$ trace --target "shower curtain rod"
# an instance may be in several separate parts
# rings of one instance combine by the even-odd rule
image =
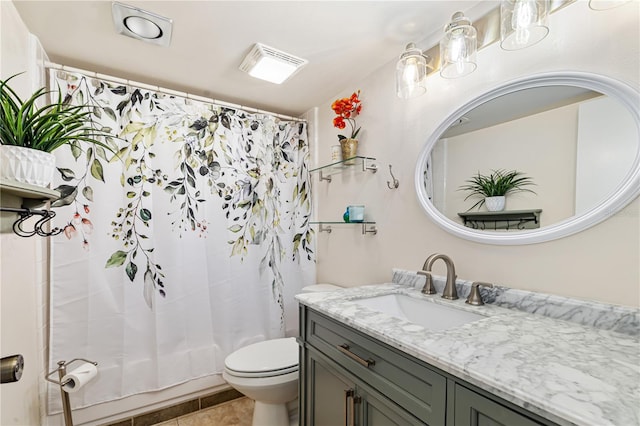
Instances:
[[[59,64],[48,61],[44,61],[45,68],[79,73],[111,82],[159,92],[166,94],[213,104],[219,106],[232,108],[254,113],[262,113],[271,115],[282,119],[294,121],[306,122],[307,120],[278,113],[227,102],[183,92],[148,84],[104,74]]]

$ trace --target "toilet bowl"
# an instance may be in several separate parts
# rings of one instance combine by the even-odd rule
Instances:
[[[252,426],[289,426],[289,415],[286,404],[296,399],[298,395],[298,377],[299,349],[295,337],[288,337],[258,342],[241,348],[226,357],[223,377],[229,385],[255,401]],[[303,288],[302,292],[334,291],[341,288],[331,284],[318,284]]]
[[[286,403],[295,399],[298,391],[298,346],[295,337],[284,338],[269,340],[248,345],[230,354],[225,360],[225,368],[222,376],[232,387],[255,401],[253,419],[253,426],[282,426],[290,424]]]

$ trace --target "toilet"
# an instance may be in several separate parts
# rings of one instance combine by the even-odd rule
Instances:
[[[268,340],[248,345],[237,350],[226,357],[223,377],[229,385],[255,401],[252,426],[289,426],[289,416],[287,404],[298,397],[298,365],[299,348],[295,337],[288,337]],[[301,292],[327,292],[341,289],[341,287],[331,284],[317,284],[310,286],[304,287]]]

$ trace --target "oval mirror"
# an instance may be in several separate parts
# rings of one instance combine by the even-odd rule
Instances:
[[[416,191],[420,202],[426,212],[440,227],[457,236],[477,242],[508,245],[537,243],[567,236],[593,226],[620,210],[640,194],[640,130],[639,93],[622,82],[603,76],[584,73],[542,74],[508,83],[477,97],[448,116],[429,138],[418,159],[415,176]],[[483,199],[460,188],[479,175],[486,176],[497,171],[503,173],[515,171],[530,179],[533,184],[522,188],[526,191],[507,193],[506,206],[502,211],[488,211]]]

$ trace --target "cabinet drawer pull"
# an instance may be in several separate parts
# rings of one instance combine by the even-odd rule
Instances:
[[[375,365],[375,360],[369,359],[364,359],[350,351],[350,346],[346,344],[336,345],[336,348],[346,355],[360,364],[368,368]]]

